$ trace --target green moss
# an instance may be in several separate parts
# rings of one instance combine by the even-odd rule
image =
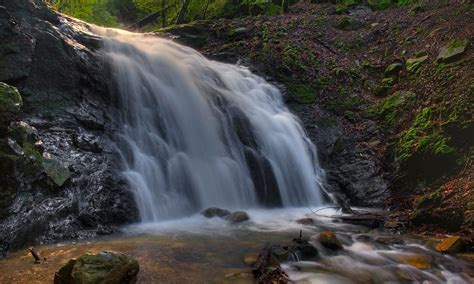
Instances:
[[[416,95],[414,93],[407,91],[399,91],[385,99],[383,102],[369,109],[369,113],[378,117],[383,120],[386,125],[390,127],[396,126],[398,121],[400,120],[403,113],[408,111],[413,105],[416,99]]]
[[[387,76],[397,76],[399,73],[403,68],[403,64],[398,62],[391,64],[386,68],[384,73],[386,77]]]
[[[413,156],[416,153],[432,155],[440,155],[453,153],[457,150],[449,145],[451,138],[443,134],[441,130],[434,127],[432,120],[432,110],[429,108],[424,108],[417,116],[412,126],[404,133],[399,142],[399,155],[402,160],[406,160]]]
[[[311,104],[315,103],[316,99],[316,90],[307,84],[297,83],[288,83],[286,84],[290,92],[295,98],[298,103],[303,104]]]
[[[448,63],[452,62],[456,60],[464,53],[466,49],[468,44],[468,40],[464,39],[465,40],[455,39],[450,41],[449,41],[447,45],[443,46],[440,50],[437,59],[437,63]]]
[[[18,90],[14,87],[0,81],[0,123],[4,123],[8,121],[11,115],[19,113],[23,104],[21,96]]]
[[[409,72],[414,73],[418,73],[419,69],[419,68],[428,58],[428,56],[426,55],[424,56],[411,58],[406,61],[406,67]]]

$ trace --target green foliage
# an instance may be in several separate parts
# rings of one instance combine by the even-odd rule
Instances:
[[[424,108],[417,116],[412,126],[404,133],[399,142],[399,155],[402,160],[407,160],[416,153],[438,155],[449,154],[455,152],[455,149],[449,145],[450,137],[444,135],[440,129],[434,127],[432,120],[432,110],[429,108]]]
[[[96,24],[106,26],[117,26],[118,24],[116,17],[113,16],[109,10],[109,5],[108,7],[109,0],[84,0],[80,1],[66,0],[59,0],[54,3],[54,7],[60,11],[64,13],[85,21]]]
[[[416,99],[416,95],[414,93],[407,91],[399,91],[385,99],[383,102],[369,109],[369,114],[374,115],[379,118],[383,120],[386,125],[390,127],[395,127],[401,119],[403,114],[408,111],[413,105]]]
[[[305,84],[297,82],[291,82],[287,83],[286,84],[291,94],[295,96],[295,99],[298,103],[303,104],[311,104],[315,103],[316,99],[316,90],[311,87],[307,84]]]

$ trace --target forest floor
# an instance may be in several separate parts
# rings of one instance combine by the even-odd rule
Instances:
[[[425,1],[421,4],[375,12],[363,5],[352,7],[341,13],[336,13],[335,4],[316,4],[302,3],[292,6],[288,14],[275,16],[253,16],[241,19],[205,21],[167,28],[158,32],[172,34],[180,42],[198,49],[208,57],[221,61],[241,64],[277,83],[284,89],[285,101],[304,123],[309,134],[320,150],[322,164],[336,172],[355,158],[378,165],[368,169],[376,172],[370,177],[386,181],[389,194],[382,206],[389,209],[389,221],[385,222],[388,229],[409,231],[426,235],[453,233],[460,234],[472,242],[474,222],[473,146],[474,136],[473,112],[474,100],[474,53],[472,47],[474,35],[474,5],[467,1]],[[328,147],[327,138],[328,128],[334,137]],[[345,192],[344,199],[352,201],[351,192]],[[352,203],[365,205],[362,197]],[[339,189],[344,193],[345,187],[339,184]],[[351,166],[358,168],[360,161]]]

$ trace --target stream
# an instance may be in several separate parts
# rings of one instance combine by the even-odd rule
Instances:
[[[425,244],[423,240],[408,236],[386,235],[357,226],[339,223],[332,219],[313,215],[308,208],[294,209],[263,210],[248,210],[251,220],[237,225],[231,225],[227,221],[217,218],[208,219],[200,215],[196,215],[182,219],[157,223],[145,223],[133,225],[123,229],[121,234],[101,239],[41,246],[35,247],[41,257],[48,259],[36,265],[27,250],[19,251],[0,261],[0,283],[51,283],[55,272],[70,259],[85,253],[96,253],[102,250],[113,250],[123,252],[136,258],[141,265],[137,283],[250,283],[254,282],[250,267],[243,262],[244,256],[257,254],[267,243],[287,243],[299,235],[301,229],[304,237],[319,250],[319,260],[281,263],[290,280],[300,283],[472,283],[474,272],[473,265],[450,256],[438,253]],[[339,253],[328,251],[317,242],[316,237],[321,231],[329,228],[335,232],[345,248]],[[314,225],[301,225],[295,222],[298,218],[314,218]],[[331,215],[336,213],[329,208],[317,212],[322,215]]]

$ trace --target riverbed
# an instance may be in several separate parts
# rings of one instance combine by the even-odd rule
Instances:
[[[282,267],[291,279],[299,283],[400,283],[429,281],[426,283],[472,283],[474,275],[473,264],[456,258],[438,253],[427,245],[423,240],[408,236],[382,234],[362,227],[340,223],[320,215],[330,216],[336,212],[329,209],[319,211],[317,217],[308,208],[279,210],[249,210],[250,221],[237,225],[233,225],[224,220],[217,218],[208,219],[199,215],[172,221],[128,226],[119,234],[105,238],[45,245],[34,247],[43,259],[39,264],[35,264],[27,249],[17,251],[0,260],[0,283],[51,283],[55,272],[70,259],[85,253],[96,253],[103,250],[119,251],[130,255],[137,259],[140,265],[138,283],[253,283],[251,268],[243,262],[244,256],[257,254],[267,243],[289,243],[301,233],[319,250],[318,260],[282,263]],[[327,250],[317,242],[316,237],[324,229],[332,229],[344,245],[344,249],[339,252]],[[311,218],[315,221],[310,225],[302,225],[294,222],[302,218]]]

